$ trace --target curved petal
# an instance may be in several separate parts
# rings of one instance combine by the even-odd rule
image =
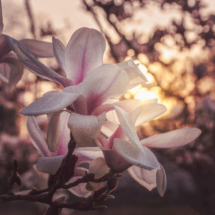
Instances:
[[[9,79],[8,86],[7,86],[10,93],[12,91],[21,78],[23,73],[23,65],[15,58],[10,57],[7,57],[3,58],[0,62],[8,63],[6,64],[9,65],[10,69],[9,74]]]
[[[56,58],[59,65],[64,72],[65,72],[65,47],[61,41],[53,37],[52,39],[53,45],[54,54]]]
[[[182,146],[187,144],[191,142],[197,138],[201,133],[201,130],[197,128],[181,128],[183,129],[179,129],[161,134],[150,137],[147,138],[140,141],[141,145],[148,147],[157,148],[172,148]]]
[[[38,153],[42,156],[50,156],[51,154],[49,150],[46,142],[36,121],[35,118],[36,117],[27,117],[27,127],[29,134],[31,140],[34,146],[38,151]]]
[[[70,140],[70,131],[67,124],[68,124],[68,120],[70,115],[70,113],[64,111],[64,112],[61,113],[60,118],[60,122],[61,120],[60,126],[62,126],[62,131],[59,144],[57,149],[56,153],[54,153],[55,156],[62,155],[66,155],[68,151],[68,144]]]
[[[148,148],[141,146],[143,147],[138,147],[130,142],[120,139],[116,138],[114,140],[114,147],[117,152],[128,162],[131,164],[150,170],[153,169],[160,169],[160,165],[155,156]]]
[[[63,131],[64,133],[65,125],[67,125],[67,121],[65,123],[65,119],[64,122],[61,117],[62,111],[57,111],[59,112],[53,112],[51,116],[48,124],[47,135],[47,143],[50,151],[52,152],[56,152],[58,148],[61,138]],[[66,139],[69,139],[70,135],[68,132],[68,138]],[[69,113],[65,113],[67,114],[67,118],[68,120],[68,117]],[[64,144],[67,145],[68,143],[68,142]],[[65,155],[67,150],[65,150]],[[63,143],[62,144],[63,146]]]
[[[109,169],[109,167],[107,166],[104,158],[99,157],[97,158],[90,163],[89,168],[89,173],[93,173],[95,175],[95,179],[99,178],[108,173]],[[93,188],[93,190],[97,190],[106,185],[107,181],[99,183],[94,183],[90,182],[90,183]]]
[[[8,64],[6,63],[0,63],[0,79],[5,82],[8,83],[9,81],[10,72],[10,68]]]
[[[162,165],[160,164],[161,169],[157,170],[156,177],[157,188],[158,192],[160,195],[160,196],[164,197],[163,196],[166,190],[167,183],[167,179],[165,171]]]
[[[130,87],[128,88],[130,89],[140,84],[144,84],[144,83],[148,82],[148,81],[144,75],[138,67],[139,64],[135,64],[132,60],[129,60],[118,64],[115,64],[125,70],[128,76],[130,81],[129,82]]]
[[[128,113],[123,110],[119,107],[115,106],[115,108],[120,124],[121,127],[126,136],[127,136],[132,143],[133,144],[138,146],[139,147],[141,146],[139,142],[139,139],[136,133],[135,127],[134,126]]]
[[[79,197],[86,198],[87,198],[91,195],[91,191],[88,191],[86,188],[86,183],[81,183],[76,186],[68,189],[70,192]],[[86,171],[87,173],[88,171],[88,170],[84,168],[80,167],[79,167],[75,169],[76,174],[71,179],[68,183],[71,183],[84,176]]]
[[[141,168],[137,166],[133,166],[128,169],[129,174],[133,177],[132,178],[135,180],[141,185],[146,188],[150,191],[157,186],[156,179],[156,172],[158,171],[157,169],[149,170]]]
[[[21,111],[20,113],[26,115],[30,116],[34,115],[33,116],[44,114],[46,114],[59,111],[73,103],[80,95],[76,94],[61,92],[52,92],[54,93],[45,94],[44,96],[37,100],[32,103]]]
[[[67,46],[66,45],[65,56],[66,73],[68,78],[72,80],[74,84],[78,84],[83,81],[83,80],[87,74],[99,66],[103,64],[103,56],[106,46],[106,44],[104,38],[101,33],[96,30],[87,28],[82,28],[78,30],[72,35],[72,36]]]
[[[105,119],[105,113],[97,117],[96,116],[82,115],[74,113],[72,113],[68,121],[68,125],[75,140],[80,146],[92,146],[94,138],[95,139],[96,139],[100,131],[102,124]]]
[[[139,114],[135,113],[135,111],[132,113],[131,114],[132,121],[136,121],[135,124],[135,126],[141,125],[152,120],[157,117],[164,113],[167,110],[165,106],[161,104],[157,103],[147,103],[141,106],[143,107],[138,109]],[[136,118],[136,120],[132,119],[135,118]]]
[[[54,57],[53,47],[52,43],[48,42],[42,41],[31,39],[24,39],[20,41],[22,43],[30,50],[35,57],[41,57],[43,58]]]
[[[63,154],[62,156],[48,157],[42,157],[38,158],[37,164],[36,166],[38,171],[46,173],[53,175],[55,174],[61,165],[62,162],[64,158]]]
[[[72,81],[60,75],[48,67],[43,64],[34,57],[30,51],[26,51],[23,47],[16,44],[13,46],[15,47],[15,51],[19,59],[29,70],[35,74],[41,76],[39,77],[45,78],[49,80],[55,81],[55,82],[60,84],[65,87],[70,86],[72,85]]]

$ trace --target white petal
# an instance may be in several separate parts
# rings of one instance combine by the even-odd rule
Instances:
[[[157,117],[164,113],[167,110],[165,106],[161,104],[157,103],[147,103],[141,106],[143,107],[140,110],[139,108],[139,113],[136,119],[135,126],[141,125],[152,120]],[[131,118],[136,114],[135,112],[131,114]],[[134,114],[133,116],[132,114]]]
[[[120,127],[121,126],[123,131],[125,134],[133,144],[138,146],[140,147],[139,139],[136,133],[135,127],[134,126],[128,113],[123,110],[120,108],[116,106],[115,105],[115,109],[120,123]]]
[[[65,87],[70,86],[72,85],[72,81],[60,75],[48,67],[43,64],[35,58],[32,54],[27,51],[22,47],[15,44],[14,47],[15,47],[15,51],[20,61],[32,72],[37,75],[38,75],[43,78],[54,81],[64,86]]]
[[[72,35],[72,36],[66,48],[65,55],[65,60],[67,77],[72,80],[74,84],[78,84],[83,81],[84,77],[90,72],[99,66],[102,65],[103,61],[103,56],[106,46],[106,44],[104,38],[101,33],[96,30],[87,28],[82,28],[78,30]]]
[[[52,152],[56,152],[57,149],[61,138],[61,136],[63,129],[64,124],[63,123],[61,119],[60,120],[60,116],[62,112],[63,111],[57,111],[59,112],[52,113],[51,117],[48,124],[47,135],[47,143],[50,151]]]
[[[21,111],[20,113],[28,116],[46,114],[59,111],[73,103],[80,95],[76,94],[61,92],[52,92],[54,93],[46,94],[44,96],[37,100],[32,103]]]
[[[105,113],[97,117],[96,116],[82,115],[74,113],[72,113],[68,121],[68,126],[76,142],[77,143],[81,146],[86,146],[84,147],[91,146],[92,146],[93,142],[93,139],[96,139],[98,135],[101,128],[102,124],[105,119]]]
[[[52,43],[43,41],[40,41],[32,39],[24,39],[20,41],[32,52],[32,54],[36,57],[43,57],[45,58],[50,57],[54,57],[54,55]]]
[[[113,65],[102,65],[91,72],[91,73],[87,75],[82,83],[78,85],[79,91],[86,99],[88,111],[88,114],[90,114],[98,107],[112,97],[120,96],[127,92],[128,86],[128,77],[125,71],[118,67]],[[78,90],[73,87],[68,87],[64,89],[64,92],[74,92],[74,90]]]
[[[141,168],[137,166],[133,166],[128,169],[129,174],[133,177],[132,178],[135,180],[141,185],[148,189],[150,191],[157,186],[156,179],[156,172],[158,171],[157,169],[149,170]]]
[[[35,118],[36,117],[27,117],[27,127],[29,134],[31,140],[34,146],[38,151],[38,153],[42,156],[50,156],[51,154],[49,150],[46,142],[36,121]]]
[[[62,162],[64,158],[64,156],[57,156],[53,157],[42,157],[38,158],[37,165],[37,167],[36,165],[38,171],[46,173],[53,175],[55,174],[61,165]]]
[[[53,48],[55,56],[59,65],[64,72],[65,72],[65,47],[61,41],[53,37],[52,40],[53,44]]]
[[[146,139],[141,140],[141,145],[148,147],[159,148],[170,148],[179,147],[187,144],[191,142],[197,138],[201,133],[201,130],[197,128],[181,128],[183,129],[179,129],[161,134],[146,138]]]
[[[156,177],[157,188],[158,192],[161,195],[159,196],[163,196],[166,190],[167,182],[166,174],[164,169],[162,165],[160,165],[161,167],[161,169],[157,170]]]
[[[147,148],[146,147],[142,147],[140,148],[133,144],[127,141],[121,139],[115,138],[114,141],[114,147],[117,152],[128,162],[134,165],[147,169],[151,170],[152,169],[160,169],[160,166],[158,161],[154,154]]]

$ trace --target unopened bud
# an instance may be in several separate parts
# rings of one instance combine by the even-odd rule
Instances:
[[[18,162],[15,158],[13,162],[14,170],[17,171],[18,167]]]
[[[94,201],[97,202],[102,201],[107,199],[107,195],[104,193]]]
[[[111,195],[109,195],[108,194],[107,199],[115,199],[115,196]]]
[[[35,187],[34,186],[28,195],[36,195],[38,193],[38,189]]]

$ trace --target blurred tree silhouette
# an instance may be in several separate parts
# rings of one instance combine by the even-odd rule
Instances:
[[[212,214],[214,207],[210,202],[214,201],[215,186],[213,181],[215,177],[215,167],[214,163],[215,153],[215,53],[215,15],[211,14],[203,16],[201,10],[207,6],[199,0],[122,0],[82,0],[86,10],[91,13],[108,41],[110,49],[110,57],[117,63],[125,60],[128,56],[144,65],[152,76],[153,83],[141,87],[156,93],[160,100],[171,109],[167,114],[160,118],[151,122],[141,129],[140,136],[142,138],[149,135],[148,131],[152,129],[154,133],[162,133],[171,130],[183,127],[196,126],[202,130],[202,135],[197,139],[195,144],[192,143],[185,147],[179,149],[163,150],[164,154],[191,172],[195,178],[204,205],[208,214]],[[173,8],[177,8],[178,12],[181,16],[181,21],[172,20],[170,25],[163,28],[155,28],[151,36],[146,35],[136,27],[134,19],[135,14],[148,7],[153,2],[154,6],[165,12],[169,12]],[[125,22],[133,26],[132,30],[125,30]],[[144,41],[141,38],[149,37]]]

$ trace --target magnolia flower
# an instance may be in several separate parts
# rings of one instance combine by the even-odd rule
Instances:
[[[50,120],[50,125],[48,131],[48,141],[49,149],[53,152],[56,150],[59,142],[60,132],[54,132],[52,130],[61,131],[57,129],[60,115],[67,109],[70,114],[68,121],[68,125],[76,142],[81,146],[92,146],[93,140],[97,138],[105,118],[104,111],[95,116],[93,113],[95,111],[112,97],[120,96],[124,94],[130,87],[140,83],[144,83],[147,81],[145,77],[138,68],[132,61],[125,62],[117,65],[102,65],[102,58],[105,48],[105,41],[102,35],[97,31],[92,29],[82,28],[75,32],[71,38],[65,49],[59,40],[53,39],[53,44],[55,55],[59,64],[66,73],[68,78],[61,77],[53,71],[41,63],[25,50],[16,45],[16,50],[19,58],[25,66],[37,73],[57,82],[64,86],[73,85],[68,87],[64,88],[63,92],[51,92],[46,94],[41,98],[31,104],[20,112],[23,114],[30,116],[53,113]],[[90,54],[93,48],[94,54]]]
[[[34,146],[38,151],[41,156],[37,162],[37,170],[41,172],[46,173],[53,175],[56,173],[68,151],[68,144],[70,136],[70,132],[65,122],[68,117],[68,113],[64,112],[61,116],[63,131],[61,137],[59,145],[55,153],[50,152],[46,141],[43,136],[37,123],[34,117],[27,117],[27,127],[29,134],[31,140]],[[86,147],[82,148],[75,148],[74,153],[78,158],[75,167],[75,173],[71,180],[67,183],[70,183],[85,175],[85,172],[88,172],[88,169],[79,166],[84,163],[91,163],[94,159],[103,157],[102,151],[97,147]],[[80,197],[87,197],[92,193],[85,189],[86,183],[82,183],[77,186],[69,189],[72,193]],[[95,174],[96,177],[100,177],[101,173],[97,173],[95,169],[96,161],[90,164],[90,172]],[[102,174],[104,171],[102,169]]]
[[[3,25],[2,12],[1,1],[0,4],[0,79],[8,84],[7,86],[9,91],[12,91],[18,82],[21,78],[23,73],[23,67],[22,63],[20,63],[15,54],[9,53],[12,49],[14,52],[14,43],[17,43],[21,47],[29,52],[32,52],[32,55],[38,57],[53,57],[54,53],[53,54],[53,49],[51,43],[40,41],[28,39],[24,39],[20,41],[18,41],[6,35],[2,34],[3,29]]]
[[[138,182],[145,187],[150,190],[157,186],[160,195],[163,196],[166,186],[166,177],[165,172],[163,168],[159,163],[154,155],[147,147],[158,148],[173,148],[177,147],[182,146],[191,142],[197,138],[201,134],[201,130],[196,128],[184,128],[158,135],[147,138],[140,141],[137,135],[134,127],[135,121],[132,121],[131,117],[129,114],[119,107],[115,107],[120,124],[118,131],[118,136],[122,136],[124,132],[125,138],[115,138],[113,141],[112,151],[112,155],[115,154],[115,151],[127,162],[134,165],[128,169],[131,176]],[[107,163],[110,163],[111,157],[105,156]],[[114,162],[110,164],[114,166]]]

